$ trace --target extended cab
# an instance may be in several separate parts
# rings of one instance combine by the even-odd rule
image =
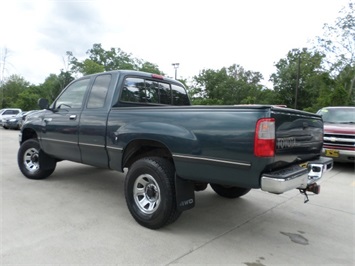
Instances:
[[[21,130],[18,163],[21,172],[27,177],[33,179],[43,179],[51,175],[59,161],[66,160],[123,172],[128,169],[125,179],[125,196],[127,205],[134,219],[143,226],[155,229],[175,221],[183,211],[192,208],[195,203],[194,191],[204,190],[209,184],[216,193],[227,198],[236,198],[245,195],[252,189],[261,189],[268,192],[279,194],[292,189],[298,189],[305,194],[309,191],[319,193],[319,187],[316,182],[321,178],[324,172],[332,169],[333,159],[321,157],[323,141],[323,122],[319,115],[306,112],[268,105],[234,106],[191,106],[185,88],[180,82],[159,75],[140,72],[119,70],[91,75],[80,78],[68,85],[49,107],[47,100],[39,99],[39,106],[45,110],[36,113],[27,119]]]

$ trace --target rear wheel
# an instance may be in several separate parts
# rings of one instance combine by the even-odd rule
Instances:
[[[244,188],[232,186],[228,186],[216,184],[210,184],[210,185],[215,192],[219,195],[226,198],[237,198],[242,196],[248,193],[251,189],[249,188]]]
[[[165,159],[157,157],[146,157],[138,160],[132,164],[127,174],[125,182],[125,195],[128,208],[135,220],[141,225],[151,229],[157,229],[175,221],[180,216],[181,212],[177,210],[174,179],[175,173],[174,167],[172,163]]]
[[[27,178],[32,179],[42,179],[46,178],[52,174],[55,169],[56,165],[55,160],[40,150],[40,145],[36,139],[29,139],[22,144],[19,149],[17,158],[18,160],[18,165],[21,171]]]

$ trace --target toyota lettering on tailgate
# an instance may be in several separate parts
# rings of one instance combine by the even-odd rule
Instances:
[[[278,138],[277,140],[277,144],[276,144],[278,149],[291,148],[295,147],[297,146],[296,139],[293,137],[288,137],[286,138]]]

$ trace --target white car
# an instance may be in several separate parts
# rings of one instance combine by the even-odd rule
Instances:
[[[3,126],[3,122],[7,119],[15,117],[18,113],[22,112],[22,110],[17,108],[5,108],[0,110],[0,125]]]

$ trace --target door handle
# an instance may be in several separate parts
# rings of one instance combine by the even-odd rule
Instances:
[[[70,115],[69,119],[71,120],[75,120],[77,116],[75,115]]]

